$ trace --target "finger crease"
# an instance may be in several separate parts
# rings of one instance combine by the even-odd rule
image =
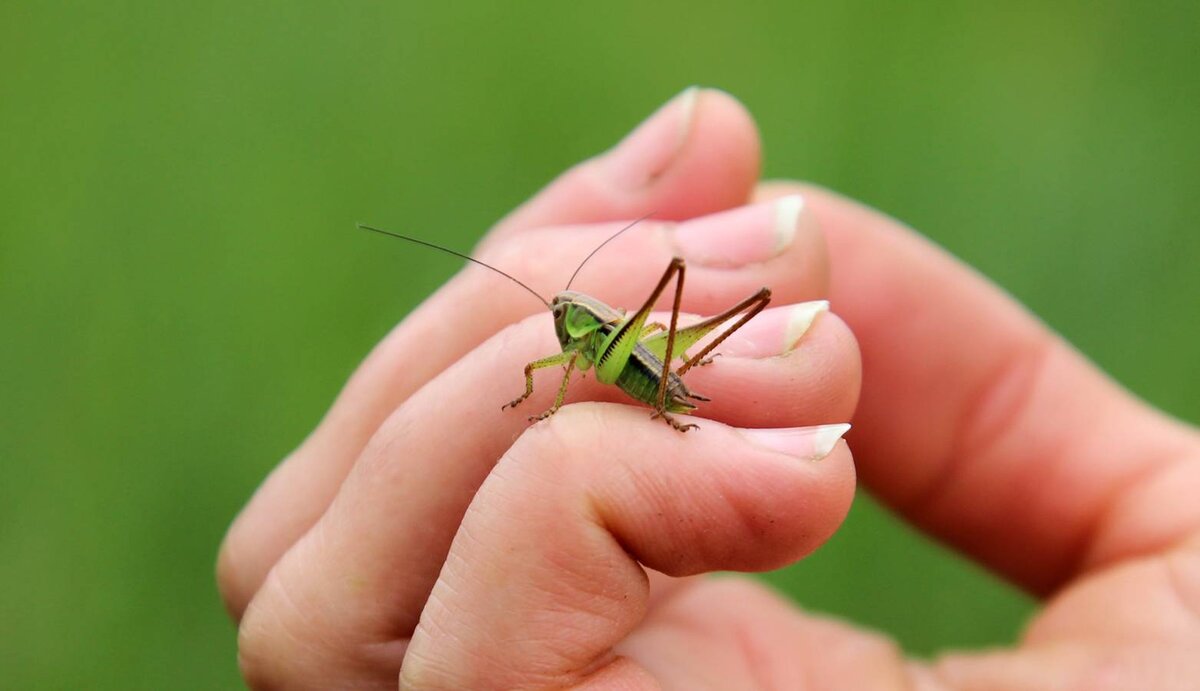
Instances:
[[[1195,624],[1200,628],[1200,551],[1193,547],[1183,549],[1176,553],[1167,555],[1166,560],[1168,579],[1175,597],[1192,617]]]
[[[1106,554],[1096,548],[1112,527],[1119,526],[1130,509],[1129,502],[1137,501],[1142,490],[1158,481],[1161,477],[1182,464],[1197,461],[1186,451],[1177,456],[1149,461],[1128,477],[1119,478],[1098,505],[1104,508],[1089,521],[1083,541],[1085,548],[1076,567],[1079,572],[1101,569],[1114,562],[1130,558],[1139,555],[1127,550]],[[1144,553],[1150,553],[1168,549],[1189,538],[1200,526],[1192,526],[1192,530],[1180,529],[1180,540],[1154,544]]]
[[[963,412],[956,422],[947,453],[936,465],[940,469],[925,486],[897,507],[905,513],[920,517],[944,495],[964,468],[966,460],[990,455],[990,449],[995,449],[1012,429],[1012,423],[1028,407],[1053,351],[1054,340],[1046,338],[1040,338],[1012,350],[981,383],[976,392],[963,407]]]

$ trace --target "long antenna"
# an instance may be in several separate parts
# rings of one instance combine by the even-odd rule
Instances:
[[[435,249],[455,256],[484,267],[509,279],[526,290],[544,304],[548,310],[552,310],[551,305],[538,293],[524,283],[505,272],[470,256],[427,241],[422,240],[398,233],[359,223],[357,227],[361,229],[371,231]]]
[[[579,265],[569,280],[564,290],[569,290],[570,286],[573,282],[585,264],[601,249],[606,245],[639,223],[652,216],[654,211],[635,220],[611,236],[595,248],[584,259]]]

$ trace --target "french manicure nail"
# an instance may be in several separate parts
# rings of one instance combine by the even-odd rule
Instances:
[[[785,332],[783,354],[793,351],[803,337],[807,333],[818,316],[829,311],[829,305],[828,300],[816,300],[797,304],[792,307],[789,313]]]
[[[767,309],[730,336],[719,348],[724,355],[734,357],[761,358],[783,355],[795,350],[803,338],[821,314],[828,312],[830,303],[825,300],[816,300],[788,306]]]
[[[643,122],[603,157],[603,166],[617,183],[630,188],[639,188],[665,173],[685,144],[692,128],[699,91],[698,87],[693,86],[674,97]]]
[[[781,253],[793,242],[805,205],[804,198],[797,193],[779,198],[775,203],[775,221],[773,229],[774,244],[773,249],[775,256]]]
[[[690,220],[672,227],[671,241],[677,253],[690,263],[713,268],[734,268],[766,261],[784,252],[794,241],[800,228],[811,221],[803,197],[796,194]]]
[[[821,460],[830,454],[837,443],[851,428],[849,422],[808,427],[773,429],[741,429],[741,433],[756,445],[804,460],[813,461]]]

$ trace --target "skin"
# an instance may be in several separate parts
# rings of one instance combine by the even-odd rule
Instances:
[[[1200,435],[1131,397],[994,286],[899,223],[830,192],[792,183],[758,181],[759,143],[749,114],[725,93],[702,91],[676,98],[612,150],[568,171],[490,231],[478,253],[549,295],[562,286],[577,261],[626,220],[654,210],[660,223],[623,237],[594,259],[577,285],[613,305],[636,306],[674,253],[689,259],[685,312],[714,314],[765,284],[774,290],[773,305],[727,342],[722,359],[688,374],[688,385],[711,396],[698,430],[682,436],[590,378],[572,384],[571,404],[538,425],[498,408],[520,389],[522,365],[557,349],[548,313],[485,271],[467,267],[390,333],[359,368],[316,431],[266,479],[229,531],[217,561],[220,590],[239,627],[240,664],[253,688],[446,688],[1129,689],[1183,689],[1200,673]],[[908,661],[888,639],[849,624],[811,616],[746,578],[704,578],[705,571],[765,571],[800,559],[828,539],[844,518],[858,481],[915,525],[1044,600],[1043,608],[1012,648]],[[852,419],[855,430],[820,461],[804,458],[803,438],[788,429]],[[806,201],[790,245],[776,254],[771,199],[799,191]],[[785,356],[789,304],[828,297],[835,311],[819,317]],[[441,319],[451,307],[487,303],[492,308],[470,320]],[[554,395],[548,377],[527,406],[540,410]]]

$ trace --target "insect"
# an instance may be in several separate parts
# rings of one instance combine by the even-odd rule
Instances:
[[[672,259],[653,290],[639,309],[631,315],[584,293],[570,290],[570,286],[585,264],[604,246],[649,216],[629,224],[597,246],[578,266],[564,289],[549,301],[515,277],[472,257],[426,241],[360,223],[359,228],[401,239],[445,252],[489,269],[511,280],[532,294],[550,310],[562,352],[529,363],[524,367],[525,391],[500,408],[516,407],[533,394],[535,370],[558,366],[565,370],[553,405],[543,413],[529,418],[531,422],[549,418],[562,406],[573,370],[585,371],[594,366],[599,382],[617,386],[632,398],[653,408],[652,418],[661,418],[679,432],[685,432],[698,426],[680,423],[671,414],[685,414],[697,409],[695,403],[712,400],[689,390],[681,377],[693,367],[712,363],[710,353],[724,340],[766,307],[772,295],[766,286],[720,314],[682,328],[678,324],[686,267],[683,259],[676,257]],[[669,325],[647,321],[653,307],[673,279],[675,286]],[[739,315],[737,320],[694,355],[690,356],[685,352],[722,324]],[[669,366],[677,357],[683,362],[673,371]]]

